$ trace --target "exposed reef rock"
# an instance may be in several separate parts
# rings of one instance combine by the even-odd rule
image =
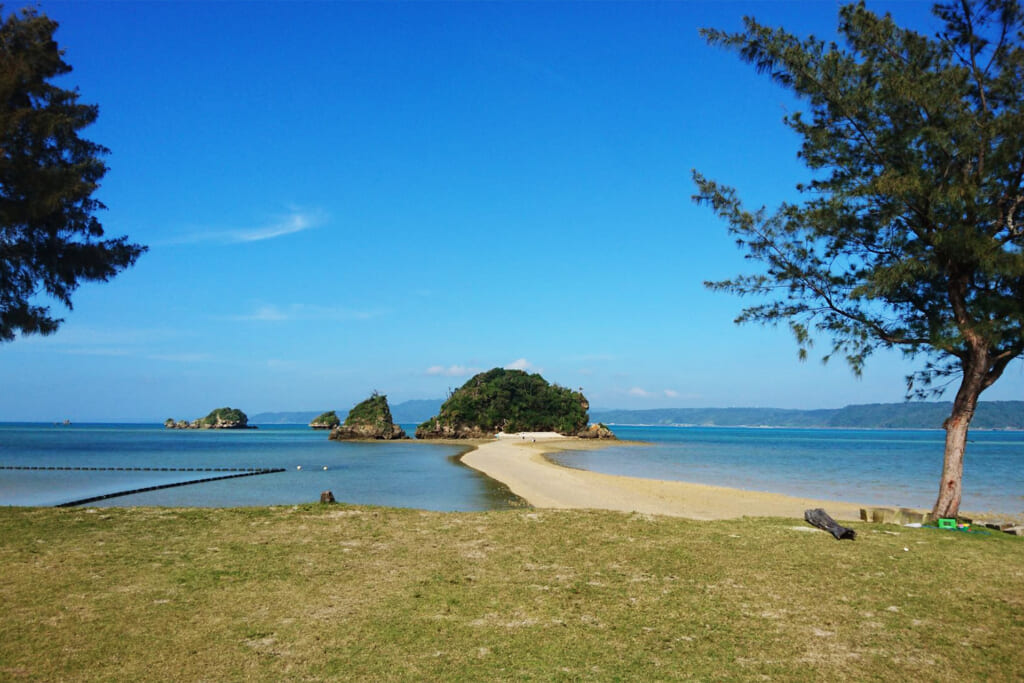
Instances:
[[[442,406],[438,415],[422,423],[415,432],[418,439],[440,439],[489,438],[500,432],[554,432],[571,436],[576,435],[587,428],[589,404],[581,392],[550,384],[538,374],[529,374],[523,371],[496,368],[475,376],[454,392]]]
[[[494,437],[499,430],[488,430],[476,425],[443,423],[439,415],[419,425],[416,430],[415,435],[417,439],[488,439]]]
[[[586,429],[580,431],[576,436],[586,439],[617,439],[616,435],[606,426],[602,423],[590,424]]]
[[[309,425],[312,429],[332,429],[340,425],[341,421],[338,417],[335,411],[332,410],[321,414],[310,422]]]
[[[386,440],[405,439],[409,438],[404,431],[398,425],[394,424],[388,403],[385,395],[374,392],[371,397],[356,405],[349,413],[344,423],[333,428],[330,433],[329,440]]]
[[[193,420],[190,422],[183,420],[176,421],[169,417],[164,423],[164,427],[168,429],[256,429],[257,427],[248,425],[248,419],[245,413],[240,410],[227,407],[212,410],[206,417]]]

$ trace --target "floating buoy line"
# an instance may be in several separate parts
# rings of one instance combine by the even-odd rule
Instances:
[[[117,497],[163,489],[220,480],[284,472],[284,468],[186,468],[164,467],[81,467],[59,466],[8,466],[0,465],[0,470],[66,471],[136,471],[159,472],[230,472],[225,474],[126,490],[80,499],[58,504],[54,507],[72,507]]]

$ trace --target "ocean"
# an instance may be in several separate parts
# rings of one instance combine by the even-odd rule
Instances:
[[[550,458],[562,465],[612,474],[691,482],[882,506],[900,506],[931,509],[937,496],[943,458],[944,432],[940,430],[895,430],[687,427],[612,427],[621,439],[647,441],[647,446],[615,446],[604,450],[562,453]],[[1024,515],[1024,431],[971,431],[965,457],[963,510]]]
[[[458,462],[459,447],[419,443],[342,443],[328,441],[326,432],[312,430],[305,426],[265,426],[252,430],[167,430],[161,425],[80,425],[0,424],[0,505],[52,506],[117,492],[245,472],[250,469],[280,469],[284,471],[153,490],[89,503],[93,506],[189,506],[214,507],[292,504],[318,501],[322,491],[330,490],[342,502],[447,511],[500,510],[519,502],[505,487]],[[6,469],[13,467],[60,467],[53,470]],[[83,467],[106,468],[101,470],[66,469]]]
[[[506,488],[458,462],[459,447],[418,443],[337,443],[304,426],[268,426],[244,431],[166,430],[160,425],[98,425],[0,424],[0,505],[54,506],[124,491],[240,474],[247,475],[114,497],[88,503],[94,506],[253,506],[315,502],[326,489],[342,502],[447,511],[498,510],[521,504]],[[877,505],[930,508],[936,496],[942,459],[943,432],[939,431],[786,429],[617,426],[619,438],[647,442],[638,446],[614,446],[601,450],[557,454],[551,458],[562,465],[622,475],[686,481]],[[963,510],[1024,515],[1024,432],[978,432],[971,432],[965,464]],[[253,469],[284,470],[266,474],[249,475]]]

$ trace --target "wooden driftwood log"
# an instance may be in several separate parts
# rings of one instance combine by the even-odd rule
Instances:
[[[824,509],[807,509],[804,514],[805,521],[814,526],[830,533],[838,540],[847,539],[854,540],[856,535],[854,530],[841,526],[826,513]]]

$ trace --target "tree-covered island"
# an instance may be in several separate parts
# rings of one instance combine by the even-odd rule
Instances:
[[[418,439],[451,438],[489,438],[500,432],[556,432],[564,435],[615,438],[608,429],[588,429],[588,402],[581,391],[575,391],[547,382],[540,374],[530,374],[523,371],[496,368],[473,377],[451,395],[441,407],[439,414],[420,424],[415,432]]]
[[[199,418],[191,421],[181,420],[176,421],[172,418],[165,419],[164,426],[168,429],[254,429],[258,427],[248,425],[247,415],[241,410],[228,407],[215,409],[203,418]]]
[[[341,421],[334,410],[330,410],[321,414],[310,422],[309,425],[312,429],[332,429],[340,425]]]
[[[330,431],[329,440],[392,440],[409,438],[399,425],[394,424],[386,396],[375,391],[370,397],[353,407],[348,414],[343,424],[336,426]]]

